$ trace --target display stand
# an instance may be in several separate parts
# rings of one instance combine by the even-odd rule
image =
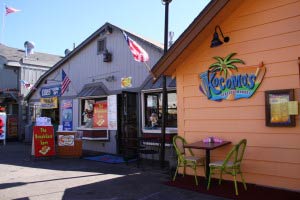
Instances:
[[[77,131],[57,131],[57,156],[62,157],[68,157],[72,158],[77,157],[81,157],[82,155],[82,141],[81,137]]]

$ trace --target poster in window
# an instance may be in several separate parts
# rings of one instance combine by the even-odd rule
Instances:
[[[94,104],[93,121],[93,127],[96,128],[107,128],[108,126],[107,118],[108,116],[107,105],[107,101],[99,101]]]
[[[295,116],[289,114],[289,102],[294,100],[294,94],[293,90],[287,89],[289,90],[281,90],[267,91],[265,92],[266,112],[266,126],[276,127],[287,126],[295,126]]]

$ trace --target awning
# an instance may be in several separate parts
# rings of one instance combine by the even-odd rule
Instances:
[[[93,84],[88,84],[84,85],[83,89],[81,90],[77,96],[77,97],[81,97],[98,96],[106,96],[108,95],[108,91],[106,87],[103,83],[91,83]]]

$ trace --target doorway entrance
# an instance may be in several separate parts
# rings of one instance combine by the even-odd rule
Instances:
[[[118,119],[120,119],[118,125],[118,153],[124,157],[124,159],[130,159],[135,158],[137,157],[138,137],[138,117],[137,112],[138,114],[137,100],[138,96],[137,93],[131,92],[121,92],[123,93],[118,95]]]

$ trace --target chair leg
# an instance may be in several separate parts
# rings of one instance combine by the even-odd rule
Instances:
[[[236,178],[236,175],[233,176],[234,178],[235,192],[236,196],[238,196],[238,190]]]
[[[175,182],[176,176],[178,172],[179,165],[178,164],[173,178],[173,182],[174,180]]]
[[[197,174],[197,170],[196,165],[192,168],[194,169],[194,174],[195,178],[196,186],[198,186]]]
[[[221,184],[222,180],[223,170],[221,170],[220,173],[219,182],[219,186]]]
[[[186,172],[186,164],[184,162],[184,164],[183,177],[185,176]]]
[[[245,181],[243,177],[242,172],[240,172],[241,177],[243,184],[245,190],[247,190],[247,187]]]
[[[207,190],[209,190],[211,181],[211,177],[213,169],[211,167],[210,169],[209,178],[208,179]]]

